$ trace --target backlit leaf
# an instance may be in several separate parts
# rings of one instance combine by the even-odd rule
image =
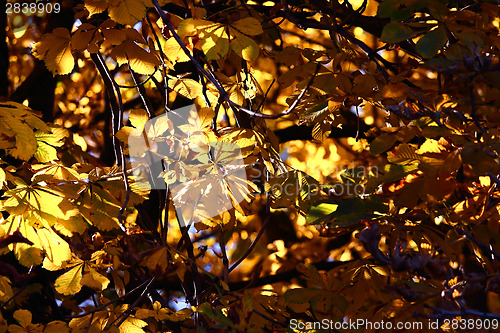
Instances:
[[[56,28],[52,33],[44,34],[39,42],[34,45],[32,53],[37,58],[44,61],[48,69],[54,74],[62,75],[71,73],[75,64],[74,58],[71,52],[71,36],[68,30],[64,28]]]
[[[84,264],[83,262],[75,266],[68,271],[57,278],[54,285],[57,292],[66,295],[72,295],[77,293],[81,290],[82,284],[81,286],[82,275]]]
[[[240,32],[247,35],[251,36],[255,36],[263,33],[263,31],[260,22],[256,19],[252,17],[248,17],[239,20],[235,22],[231,23],[231,26],[236,29]]]
[[[430,58],[437,54],[438,51],[446,44],[447,38],[446,30],[443,25],[439,25],[437,28],[427,33],[419,39],[416,45],[417,51],[425,58]]]
[[[146,8],[144,0],[109,0],[109,6],[108,11],[111,18],[118,23],[123,24],[133,25],[140,21],[144,18],[146,13]]]
[[[408,39],[412,37],[414,33],[412,29],[402,24],[396,22],[392,22],[385,25],[382,32],[381,40],[388,43],[398,43]]]
[[[256,42],[250,38],[244,36],[238,33],[235,37],[230,43],[231,49],[243,59],[249,61],[255,61],[259,55],[260,49]]]

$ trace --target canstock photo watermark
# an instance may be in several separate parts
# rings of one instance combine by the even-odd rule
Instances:
[[[212,115],[206,113],[212,109],[204,108],[199,110],[193,105],[170,111],[147,121],[142,128],[136,128],[130,135],[128,139],[129,149],[133,173],[136,178],[136,184],[151,189],[170,190],[177,214],[183,224],[198,222],[215,217],[234,208],[250,194],[251,189],[248,185],[245,167],[241,149],[238,145],[232,142],[219,141],[216,137],[210,137],[206,130],[207,121]]]

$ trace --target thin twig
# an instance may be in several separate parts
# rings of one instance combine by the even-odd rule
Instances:
[[[250,254],[251,253],[266,229],[271,219],[270,208],[270,201],[268,197],[268,201],[266,205],[266,218],[259,231],[256,237],[247,250],[233,265],[229,268],[228,273],[232,272],[235,268],[237,268],[239,264],[245,260]]]
[[[15,293],[8,299],[3,303],[0,305],[0,309],[4,309],[7,304],[18,296],[26,287],[34,266],[31,266],[28,271],[28,275],[24,281],[22,285],[16,293]]]
[[[136,301],[128,307],[126,311],[123,312],[118,316],[115,319],[110,325],[112,327],[115,322],[119,319],[121,319],[117,322],[116,327],[119,327],[130,315],[133,310],[142,300],[147,294],[147,292],[151,284],[155,281],[157,277],[153,277],[155,278],[152,278]]]
[[[149,283],[153,278],[148,280],[147,280],[142,283],[133,289],[122,296],[115,298],[115,299],[108,302],[97,307],[90,311],[86,312],[85,313],[71,316],[67,316],[65,317],[69,319],[76,318],[80,318],[96,312],[107,307],[108,306],[116,302],[129,296],[137,291],[145,285]]]
[[[155,115],[155,113],[152,105],[151,102],[148,97],[145,89],[143,85],[139,83],[138,82],[138,76],[130,67],[129,69],[132,77],[134,81],[134,83],[136,83],[135,87],[137,88],[139,95],[142,100],[145,107],[145,109],[150,119],[152,119]]]
[[[498,253],[487,245],[478,241],[473,235],[467,232],[461,228],[459,227],[454,228],[457,232],[457,233],[463,236],[471,241],[483,250],[487,252],[497,259],[500,259],[500,254]]]
[[[224,232],[223,227],[224,226],[220,225],[221,229],[219,242],[221,250],[222,255],[223,267],[223,272],[222,276],[223,280],[226,285],[228,284],[228,278],[229,270],[228,272],[229,262],[226,251],[226,245],[224,237]]]
[[[208,73],[203,67],[193,56],[173,27],[157,0],[152,0],[152,2],[163,21],[170,31],[172,35],[186,55],[202,74],[214,85],[221,95],[224,100],[231,106],[252,116],[268,119],[276,119],[291,114],[312,83],[313,80],[319,70],[320,65],[319,63],[315,74],[311,79],[311,80],[293,104],[286,110],[278,114],[272,115],[259,113],[248,109],[230,100],[229,96],[223,87],[219,83],[216,78]]]
[[[481,124],[480,123],[477,117],[476,110],[475,98],[474,91],[473,82],[474,78],[473,76],[470,80],[470,84],[469,91],[471,107],[471,116],[475,124],[481,132],[485,133],[485,130]]]
[[[88,333],[90,329],[91,325],[92,327],[92,322],[94,318],[95,314],[95,312],[92,312],[91,315],[90,319],[89,324],[85,332],[86,333]],[[97,302],[95,298],[95,294],[92,294],[92,298],[94,305],[94,307],[97,307]]]
[[[141,82],[137,82],[135,78],[134,79],[135,84],[133,85],[121,85],[117,84],[117,86],[124,89],[128,89],[137,88],[140,86],[142,86],[150,80],[154,75],[158,69],[159,68],[155,67],[155,72],[147,77],[146,79]]]
[[[99,54],[95,53],[91,53],[91,57],[104,83],[108,97],[110,102],[112,123],[112,128],[113,140],[112,140],[114,151],[116,164],[120,163],[119,162],[119,144],[118,140],[115,135],[117,131],[117,127],[116,120],[118,112],[118,105],[114,91],[113,84],[110,76],[109,75],[109,71],[105,65],[102,58]]]

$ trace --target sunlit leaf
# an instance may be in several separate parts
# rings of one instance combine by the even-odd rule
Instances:
[[[83,262],[75,266],[68,271],[57,278],[54,285],[57,292],[66,295],[70,295],[75,294],[80,291],[82,287],[81,283],[82,279],[82,275],[84,264]]]
[[[146,13],[146,9],[145,2],[141,0],[109,0],[109,6],[108,11],[111,18],[118,23],[123,24],[133,25],[139,21],[143,19]]]
[[[71,73],[75,65],[75,61],[71,51],[71,36],[69,32],[66,28],[55,28],[52,33],[44,34],[39,42],[34,45],[32,53],[37,58],[44,61],[47,68],[55,74],[59,74],[62,75]]]

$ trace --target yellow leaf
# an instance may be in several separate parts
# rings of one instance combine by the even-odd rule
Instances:
[[[168,81],[169,87],[181,95],[189,99],[194,99],[202,94],[202,87],[200,83],[194,80],[186,78],[180,79],[174,78]]]
[[[107,41],[113,45],[119,45],[126,40],[127,35],[125,31],[121,29],[105,29],[101,27],[101,31],[103,35],[106,40]]]
[[[96,186],[87,189],[83,194],[79,202],[79,209],[83,217],[88,220],[91,224],[104,231],[119,228],[118,219],[118,215],[121,205],[110,193]]]
[[[37,233],[41,241],[41,244],[45,252],[46,257],[56,266],[62,266],[64,262],[69,261],[72,256],[71,251],[67,242],[58,235],[51,229],[47,229],[38,229]]]
[[[68,325],[64,322],[60,321],[52,321],[45,326],[44,333],[69,333],[69,329]]]
[[[114,285],[115,290],[118,296],[121,297],[125,295],[126,293],[125,285],[123,281],[120,277],[117,272],[113,270],[111,273],[113,273],[112,274]]]
[[[81,280],[81,284],[96,290],[101,291],[105,289],[106,289],[110,282],[108,278],[101,274],[96,271],[96,270],[89,266],[86,266],[86,272]]]
[[[168,59],[173,62],[183,62],[190,61],[190,59],[181,48],[179,44],[175,39],[174,37],[170,37],[164,44],[163,47],[163,51]]]
[[[249,38],[241,34],[237,34],[235,38],[232,40],[230,45],[233,51],[245,60],[250,61],[255,61],[259,55],[260,49],[256,42]]]
[[[13,156],[27,161],[36,152],[37,144],[33,130],[38,129],[46,132],[49,128],[43,121],[42,122],[34,112],[24,105],[12,102],[1,102],[0,107],[0,149],[4,149],[9,154]]]
[[[87,10],[88,11],[90,16],[104,12],[107,9],[108,5],[107,1],[103,0],[85,0],[84,5]]]
[[[31,166],[31,169],[36,172],[34,176],[41,175],[48,175],[52,176],[52,178],[61,180],[70,181],[76,181],[80,180],[79,174],[74,169],[68,168],[60,164],[52,163],[47,164],[36,164]]]
[[[263,31],[260,22],[256,19],[252,17],[248,17],[239,20],[231,24],[232,27],[236,29],[240,32],[247,35],[251,36],[255,36],[263,33]]]
[[[12,288],[10,284],[11,283],[8,277],[0,275],[0,303],[2,303],[6,301],[12,297],[13,296],[13,292]]]
[[[168,265],[168,250],[166,247],[162,247],[157,250],[151,255],[147,256],[142,262],[141,265],[143,265],[147,267],[153,272],[157,270],[164,272],[166,269]]]
[[[211,31],[206,30],[203,34],[201,41],[201,47],[203,51],[209,60],[217,60],[222,58],[228,53],[229,49],[229,40],[224,26],[219,26]]]
[[[153,74],[155,70],[155,67],[161,64],[155,54],[151,53],[140,47],[137,43],[130,39],[126,39],[123,43],[119,45],[114,47],[111,52],[111,55],[120,65],[128,62],[131,69],[140,74],[147,75]]]
[[[74,58],[71,52],[71,36],[68,30],[62,27],[54,29],[53,33],[44,34],[39,42],[35,44],[32,51],[34,56],[40,60],[44,60],[47,68],[54,74],[58,74],[62,75],[71,73],[75,64]]]
[[[143,129],[144,128],[144,124],[149,120],[149,117],[147,113],[144,109],[134,109],[130,111],[129,116],[129,120],[134,127],[139,129]]]
[[[56,291],[62,294],[66,295],[70,295],[78,293],[81,289],[82,285],[81,284],[83,268],[84,264],[82,262],[57,278],[55,282],[55,287]]]
[[[120,325],[119,329],[120,333],[142,333],[145,331],[141,328],[148,325],[146,322],[133,316],[130,316]]]
[[[201,19],[190,19],[183,20],[180,24],[177,32],[179,36],[184,37],[190,36],[194,36],[200,31],[205,29],[209,29],[215,27],[220,26],[220,24],[205,20]]]
[[[30,325],[32,321],[32,314],[27,310],[21,310],[23,309],[15,311],[13,316],[20,325],[24,327],[28,327],[28,325]]]
[[[108,310],[104,311],[97,311],[92,317],[90,314],[84,317],[78,318],[74,318],[70,321],[69,325],[72,333],[99,333],[103,332],[106,325],[106,319],[108,316]]]
[[[4,209],[10,213],[16,215],[22,215],[27,216],[29,213],[36,212],[38,217],[42,217],[48,220],[49,224],[53,224],[57,218],[62,219],[68,219],[77,213],[76,208],[69,199],[70,194],[64,190],[73,190],[69,187],[45,185],[42,181],[39,185],[35,181],[32,186],[22,185],[6,192],[5,195],[8,199],[1,202]],[[78,190],[80,186],[76,185],[74,189]]]
[[[64,143],[64,139],[69,135],[68,131],[62,128],[54,127],[50,129],[50,133],[38,131],[34,134],[38,145],[36,151],[34,155],[37,160],[43,163],[55,160],[57,160],[57,151],[55,147],[61,147]]]
[[[118,23],[123,24],[133,25],[140,21],[145,17],[146,13],[146,8],[144,0],[109,0],[109,6],[108,10],[110,18]]]
[[[37,149],[37,143],[32,129],[26,124],[14,118],[10,119],[9,127],[14,131],[16,140],[16,146],[11,152],[12,156],[27,161],[33,156]]]
[[[95,44],[95,38],[98,34],[97,33],[97,29],[94,25],[87,23],[82,23],[78,28],[73,34],[71,40],[71,44],[72,48],[82,51],[86,49],[93,40],[92,44]]]

